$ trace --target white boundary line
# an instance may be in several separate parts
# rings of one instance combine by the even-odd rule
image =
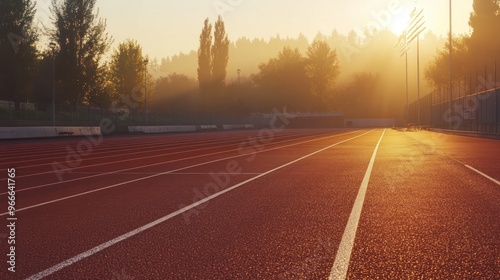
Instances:
[[[204,165],[222,161],[241,157],[248,156],[248,153],[243,155],[239,155],[222,158],[192,165],[183,167],[176,169],[167,171],[131,180],[84,192],[60,198],[29,206],[22,208],[16,209],[16,212],[19,212],[34,208],[77,197],[101,191],[144,180],[161,176],[167,175],[174,174],[179,171],[185,170]],[[353,133],[358,132],[358,130],[350,132],[341,134],[336,134],[332,136],[323,137],[311,140],[308,140],[297,143],[282,146],[268,149],[260,151],[256,151],[255,154],[286,148],[320,140],[331,138]],[[118,171],[94,175],[89,176],[65,181],[64,182],[79,180],[83,178],[87,178],[118,173]],[[166,163],[155,163],[157,164],[145,165],[139,168],[141,168],[163,164]],[[0,217],[3,216],[8,215],[9,212],[0,213]],[[373,131],[373,130],[365,133],[351,139],[357,138]],[[138,169],[140,169],[136,167],[126,169],[120,171]],[[36,188],[39,188],[47,185],[37,186]],[[18,190],[15,192],[19,192],[23,190]],[[225,152],[217,152],[216,154]],[[179,159],[180,161],[185,159]],[[33,187],[29,189],[35,189]],[[197,156],[192,158],[199,157]]]
[[[103,250],[140,233],[166,221],[192,209],[213,199],[253,181],[276,171],[329,149],[336,146],[363,136],[374,131],[372,130],[357,136],[341,141],[292,161],[239,183],[190,205],[176,211],[154,221],[106,242],[78,255],[64,261],[43,271],[29,277],[25,280],[30,280],[41,279],[50,275],[66,267],[78,262]]]
[[[204,142],[200,141],[200,143],[196,142],[187,143],[179,141],[180,142],[164,143],[159,143],[155,145],[140,147],[141,146],[130,148],[132,149],[120,148],[115,150],[103,151],[95,150],[95,152],[93,148],[91,153],[98,156],[90,157],[90,153],[86,159],[87,160],[97,160],[106,158],[123,156],[124,152],[128,157],[128,155],[139,154],[144,154],[149,152],[170,151],[168,150],[178,149],[174,146],[177,144],[187,144],[181,148],[188,148],[206,145],[206,143],[215,143],[217,144],[233,142],[240,140],[240,138],[235,138],[232,140],[217,141],[217,139],[213,139],[213,141],[208,141]],[[61,155],[53,157],[38,158],[34,159],[31,155],[31,159],[27,160],[20,161],[14,162],[9,162],[9,164],[18,164],[24,162],[59,159],[65,162],[65,156],[69,153],[66,151],[60,151]],[[54,162],[54,161],[37,164],[20,166],[19,169],[21,169],[50,165]],[[143,150],[139,151],[130,152],[134,150]],[[78,149],[75,147],[69,146],[74,149]],[[117,151],[122,153],[113,153]],[[0,170],[1,171],[7,168],[0,169]],[[38,175],[38,173],[32,175]],[[170,154],[167,153],[163,155]]]
[[[178,162],[188,160],[202,158],[210,156],[228,153],[240,150],[238,149],[230,149],[232,150],[227,150],[200,155],[175,159],[146,165],[136,166],[129,168],[123,169],[97,174],[54,182],[49,183],[36,186],[28,187],[16,190],[17,193],[62,184],[106,175],[117,174],[132,170],[142,169],[147,167],[163,165],[174,162]],[[336,134],[332,136],[327,136],[320,138],[316,138],[312,140],[308,140],[301,142],[293,144],[285,145],[283,146],[260,151],[255,151],[254,154],[257,154],[278,149],[285,148],[302,144],[316,141],[324,139],[336,137],[353,133],[360,131],[361,130],[356,130],[348,132]],[[269,143],[273,145],[287,142],[291,142],[302,139],[314,137],[319,135],[308,135],[308,136],[297,138],[299,139],[292,139]],[[218,160],[219,161],[240,157],[248,156],[250,154],[241,155],[223,158]],[[8,192],[1,192],[0,196],[8,194]],[[186,169],[186,168],[183,169],[176,169],[174,172]],[[78,167],[71,170],[82,168],[86,168],[84,167]],[[163,175],[169,174],[169,172],[164,172]],[[200,165],[194,165],[190,167],[196,167]],[[205,162],[207,163],[211,163],[216,161]],[[323,136],[323,133],[319,134]],[[91,167],[90,165],[85,167]],[[6,213],[2,213],[1,216]],[[108,165],[109,163],[103,164]],[[53,173],[54,171],[48,172]],[[116,161],[112,163],[116,163]]]
[[[475,172],[490,180],[498,185],[500,185],[500,181],[497,180],[482,172],[466,164],[464,164],[465,166],[466,167]]]
[[[469,165],[464,162],[463,161],[453,157],[445,152],[441,149],[436,148],[436,150],[437,150],[443,154],[445,156],[453,160],[462,165],[475,172],[484,177],[497,184],[498,185],[500,185],[500,181],[497,180],[488,175]],[[414,140],[422,144],[423,143],[422,141],[412,137],[410,137]],[[431,133],[435,133],[439,134],[439,132],[433,132]]]
[[[215,172],[175,172],[177,173],[163,174],[166,175],[208,175],[215,174]],[[152,175],[156,174],[165,173],[163,172],[120,172],[114,174],[119,175]],[[238,175],[258,175],[262,172],[236,173],[238,174],[230,173],[219,172],[216,174],[221,175],[233,175],[231,176]],[[72,174],[110,174],[107,172],[72,172]]]
[[[70,168],[62,170],[61,171],[71,170],[71,173],[79,173],[72,170],[89,168],[98,166],[113,165],[117,163],[130,162],[134,162],[138,160],[157,158],[161,158],[167,156],[183,154],[187,153],[196,152],[204,150],[213,150],[215,147],[207,147],[205,148],[199,148],[190,150],[186,150],[175,152],[170,152],[148,156],[130,158],[119,160],[97,163],[98,164],[82,165],[74,168]],[[86,160],[91,161],[104,158],[126,156],[137,154],[137,151],[132,153],[120,154],[116,154],[108,156],[89,158]],[[25,175],[19,176],[19,178],[23,178],[36,176],[54,173],[54,170],[37,173],[33,173]],[[224,145],[216,146],[215,149],[226,147],[235,146],[232,144],[226,144]],[[40,165],[51,165],[56,162],[52,162],[50,163],[45,163]],[[29,168],[34,166],[25,166],[18,169],[25,168]],[[161,151],[166,149],[158,149],[157,151]],[[170,150],[173,148],[169,148],[165,150]],[[151,150],[149,152],[156,152]],[[138,153],[144,153],[143,151]],[[6,193],[0,193],[1,195]],[[100,172],[103,173],[108,173],[106,172]]]
[[[219,144],[225,144],[216,147],[224,147],[233,145],[225,143],[237,142],[246,139],[243,137],[234,138],[228,139],[221,141],[217,138],[209,139],[205,141],[202,139],[186,143],[186,141],[169,142],[165,143],[159,142],[156,145],[148,144],[150,146],[139,146],[128,149],[120,147],[119,151],[126,152],[126,155],[141,154],[150,152],[167,151],[179,148],[174,146],[177,144],[187,144],[181,148],[204,146],[204,145],[212,143]],[[84,160],[96,160],[106,158],[123,156],[123,153],[106,155],[101,154],[108,154],[113,152],[111,145],[107,151],[101,151],[93,150],[92,153],[98,156],[94,157],[89,157]],[[20,166],[19,169],[31,168],[41,166],[50,165],[54,162],[48,162],[46,163],[36,164],[24,166]],[[205,148],[201,148],[179,152],[169,153],[162,154],[165,155],[177,154],[206,149],[212,149],[215,147],[209,147]],[[47,160],[60,159],[64,161],[68,152],[64,150],[64,152],[61,156],[46,158],[42,159]],[[294,134],[279,135],[283,138],[290,136],[293,137],[305,135],[311,135],[304,133],[298,133]],[[38,159],[32,159],[23,161],[9,162],[9,165],[17,164],[21,162],[35,161],[43,160],[38,157]],[[48,173],[36,173],[23,176],[21,177],[46,174]],[[141,149],[149,149],[149,150],[134,152],[129,152],[132,150],[138,150]],[[7,170],[7,168],[0,168],[0,171]],[[3,178],[0,178],[0,181],[7,180]],[[160,147],[162,149],[153,149]],[[76,149],[76,146],[71,148]]]
[[[385,128],[376,146],[363,179],[345,230],[343,234],[331,272],[329,276],[329,280],[346,279],[347,274],[352,251],[357,230],[362,210],[367,189],[373,167],[379,146],[385,134]]]

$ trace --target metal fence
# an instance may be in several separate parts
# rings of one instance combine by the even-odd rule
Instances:
[[[110,119],[117,128],[116,131],[121,132],[127,131],[128,126],[148,125],[152,126],[173,125],[212,125],[235,124],[246,124],[251,123],[251,116],[220,115],[207,113],[174,111],[162,112],[148,111],[147,117],[143,110],[126,110],[101,108],[80,106],[75,109],[70,106],[56,105],[55,116],[55,125],[60,126],[98,126],[102,119]],[[49,126],[54,125],[52,105],[43,103],[23,103],[18,110],[11,104],[0,104],[0,126]]]
[[[477,132],[492,134],[500,134],[500,83],[497,73],[497,66],[495,62],[489,65],[486,65],[482,71],[477,71],[455,82],[451,95],[449,87],[433,91],[432,93],[410,104],[409,113],[409,121],[414,123],[435,128]]]

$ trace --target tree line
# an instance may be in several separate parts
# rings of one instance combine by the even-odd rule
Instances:
[[[161,111],[204,111],[240,114],[255,112],[267,112],[273,108],[285,106],[296,112],[318,112],[341,111],[351,116],[394,117],[402,115],[404,100],[404,79],[401,61],[393,47],[398,38],[387,30],[367,32],[362,39],[355,31],[343,36],[335,31],[329,36],[318,34],[311,44],[303,35],[296,39],[275,37],[269,40],[241,38],[231,43],[221,16],[212,24],[207,18],[201,27],[199,51],[158,61],[147,57],[136,40],[121,41],[106,61],[113,39],[106,31],[106,21],[98,16],[95,0],[52,0],[52,25],[40,30],[34,26],[35,4],[33,0],[0,1],[0,100],[13,100],[17,109],[24,101],[51,103],[53,78],[55,82],[56,101],[74,107],[82,105],[107,107],[132,95],[139,108],[144,107],[145,93],[151,99],[149,108]],[[457,79],[466,71],[499,58],[499,2],[494,0],[474,0],[474,12],[469,22],[473,32],[455,39],[453,56]],[[445,47],[435,55],[429,55],[430,62],[425,74],[431,87],[444,87],[447,83],[448,67],[447,46],[442,39],[428,33],[422,43],[423,52],[432,53],[438,44]],[[53,48],[38,49],[41,34],[46,34],[51,41],[56,43]],[[193,70],[184,71],[179,64]],[[170,72],[165,77],[163,70]],[[255,67],[248,64],[250,59]]]
[[[486,64],[491,68],[487,71],[493,72],[493,65],[500,62],[500,1],[496,0],[473,0],[473,11],[469,19],[469,25],[472,31],[471,33],[453,37],[452,44],[452,67],[453,83],[455,87],[459,86],[469,78],[471,73],[484,73]],[[449,88],[450,66],[450,54],[449,50],[450,46],[447,41],[437,53],[433,61],[427,68],[425,74],[426,78],[433,86],[436,90]]]
[[[152,108],[159,109],[223,112],[234,110],[232,101],[235,88],[227,85],[226,81],[230,42],[221,16],[213,25],[206,19],[200,35],[200,45],[197,53],[198,63],[198,87],[194,88],[193,78],[174,73],[154,80],[146,71],[148,60],[137,41],[129,40],[119,43],[108,62],[104,59],[114,39],[106,32],[106,20],[99,17],[96,7],[96,0],[52,0],[52,25],[40,30],[33,26],[36,2],[31,0],[0,1],[1,26],[0,53],[1,64],[0,81],[0,99],[14,101],[16,109],[24,101],[51,103],[53,88],[58,105],[62,103],[75,108],[81,105],[108,107],[132,94],[139,106],[144,106],[145,88],[150,88],[149,94],[153,99]],[[253,79],[266,94],[261,94],[260,103],[273,104],[272,100],[289,100],[290,106],[302,110],[309,110],[315,106],[324,108],[340,70],[335,52],[325,42],[314,42],[308,52],[308,58],[302,57],[298,50],[285,48],[278,57],[260,66],[260,72]],[[42,33],[47,35],[51,43],[49,48],[39,49],[39,37]],[[178,108],[172,108],[169,92],[176,96]],[[287,79],[294,79],[290,84]],[[241,97],[238,102],[242,105]]]
[[[37,29],[34,25],[35,8],[36,2],[30,0],[0,1],[0,59],[2,67],[0,69],[0,99],[14,101],[17,109],[19,104],[27,100],[43,102],[51,101],[52,81],[55,80],[56,96],[57,100],[74,106],[86,103],[94,105],[105,105],[110,103],[109,95],[111,91],[107,77],[107,64],[103,62],[103,58],[109,47],[112,39],[106,32],[106,23],[95,11],[95,0],[82,0],[52,1],[52,21],[53,25],[42,30]],[[51,42],[50,49],[38,50],[39,34],[45,33]]]
[[[143,54],[141,46],[135,40],[128,40],[119,44],[113,52],[109,61],[104,60],[114,39],[106,32],[106,20],[99,17],[96,6],[96,0],[51,0],[51,17],[52,25],[40,29],[33,26],[36,2],[31,0],[0,1],[0,100],[14,101],[15,107],[19,109],[20,103],[28,101],[49,104],[52,100],[52,92],[54,86],[56,103],[64,104],[73,108],[83,105],[102,107],[110,107],[113,102],[131,94],[145,96],[144,88],[138,86],[143,84],[147,57]],[[39,48],[40,34],[46,34],[50,42],[50,48]],[[146,74],[146,78],[150,84],[151,76]]]

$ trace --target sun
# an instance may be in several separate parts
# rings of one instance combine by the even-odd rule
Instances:
[[[409,22],[409,17],[410,16],[403,13],[399,13],[401,14],[394,15],[388,27],[390,31],[399,36],[405,31]]]

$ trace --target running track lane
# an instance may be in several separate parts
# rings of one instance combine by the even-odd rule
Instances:
[[[371,278],[374,274],[383,279],[500,279],[500,185],[466,167],[464,162],[488,173],[490,177],[499,177],[500,171],[498,160],[500,153],[499,141],[443,135],[428,132],[416,133],[407,133],[390,131],[380,149],[367,194],[364,211],[360,221],[353,257],[351,260],[348,277],[352,279]],[[458,161],[456,155],[462,157]]]
[[[137,279],[156,278],[214,278],[229,277],[238,279],[259,278],[287,279],[294,278],[326,278],[329,274],[362,180],[376,144],[382,132],[376,131],[325,150],[275,171],[209,201],[188,217],[179,215],[52,274],[49,278],[94,278],[105,279],[133,277]],[[423,134],[412,134],[388,131],[382,140],[374,165],[349,266],[349,278],[374,277],[403,278],[415,276],[445,278],[498,278],[498,227],[499,205],[498,185],[466,167],[446,152],[464,139],[460,138],[430,146]],[[19,215],[35,238],[18,251],[27,261],[18,269],[27,271],[25,277],[84,251],[95,244],[104,242],[174,211],[182,204],[192,203],[193,189],[214,180],[206,172],[223,170],[224,165],[219,162],[149,180],[146,184],[125,186],[115,190],[39,208]],[[232,185],[268,171],[272,164],[278,166],[324,148],[341,139],[332,138],[259,154],[253,162],[242,163],[243,173],[230,179]],[[493,178],[499,173],[487,172]]]
[[[54,204],[49,207],[43,207],[19,213],[20,220],[25,219],[30,233],[37,237],[32,244],[27,245],[25,255],[33,255],[33,260],[25,263],[38,265],[30,273],[34,273],[56,263],[59,258],[71,257],[77,253],[88,249],[89,245],[101,243],[142,225],[147,221],[153,220],[178,209],[180,203],[190,204],[194,195],[193,186],[198,186],[198,176],[184,175],[182,181],[187,181],[187,185],[176,185],[183,182],[173,181],[174,185],[167,184],[169,178],[163,178],[164,182],[147,180],[139,184],[134,184],[108,192],[103,192],[76,199]],[[263,153],[257,156],[254,162],[241,161],[243,173],[249,171],[256,166],[265,166],[271,162],[275,162],[274,167],[295,159],[308,153],[316,151],[334,143],[362,134],[363,133],[348,133],[340,137],[333,134],[331,138],[318,141],[308,141],[303,145],[286,147],[287,151],[275,150],[270,153]],[[244,174],[237,178],[233,179],[235,184],[249,176]],[[52,243],[43,242],[43,236],[52,236]],[[200,181],[204,184],[210,181],[210,177],[207,176]],[[59,230],[58,234],[54,232],[54,222]],[[268,170],[262,168],[253,172],[264,172]],[[146,187],[154,187],[155,191],[147,191]],[[219,166],[215,166],[213,171],[220,172]],[[196,169],[190,171],[197,174],[201,171]],[[51,258],[44,258],[44,256],[54,256]],[[141,193],[148,197],[140,197]],[[75,240],[74,236],[81,236]],[[54,244],[61,244],[55,248]],[[47,260],[50,264],[44,265]],[[125,217],[127,222],[123,223]],[[30,219],[40,219],[34,221]],[[33,253],[28,254],[28,250]]]

